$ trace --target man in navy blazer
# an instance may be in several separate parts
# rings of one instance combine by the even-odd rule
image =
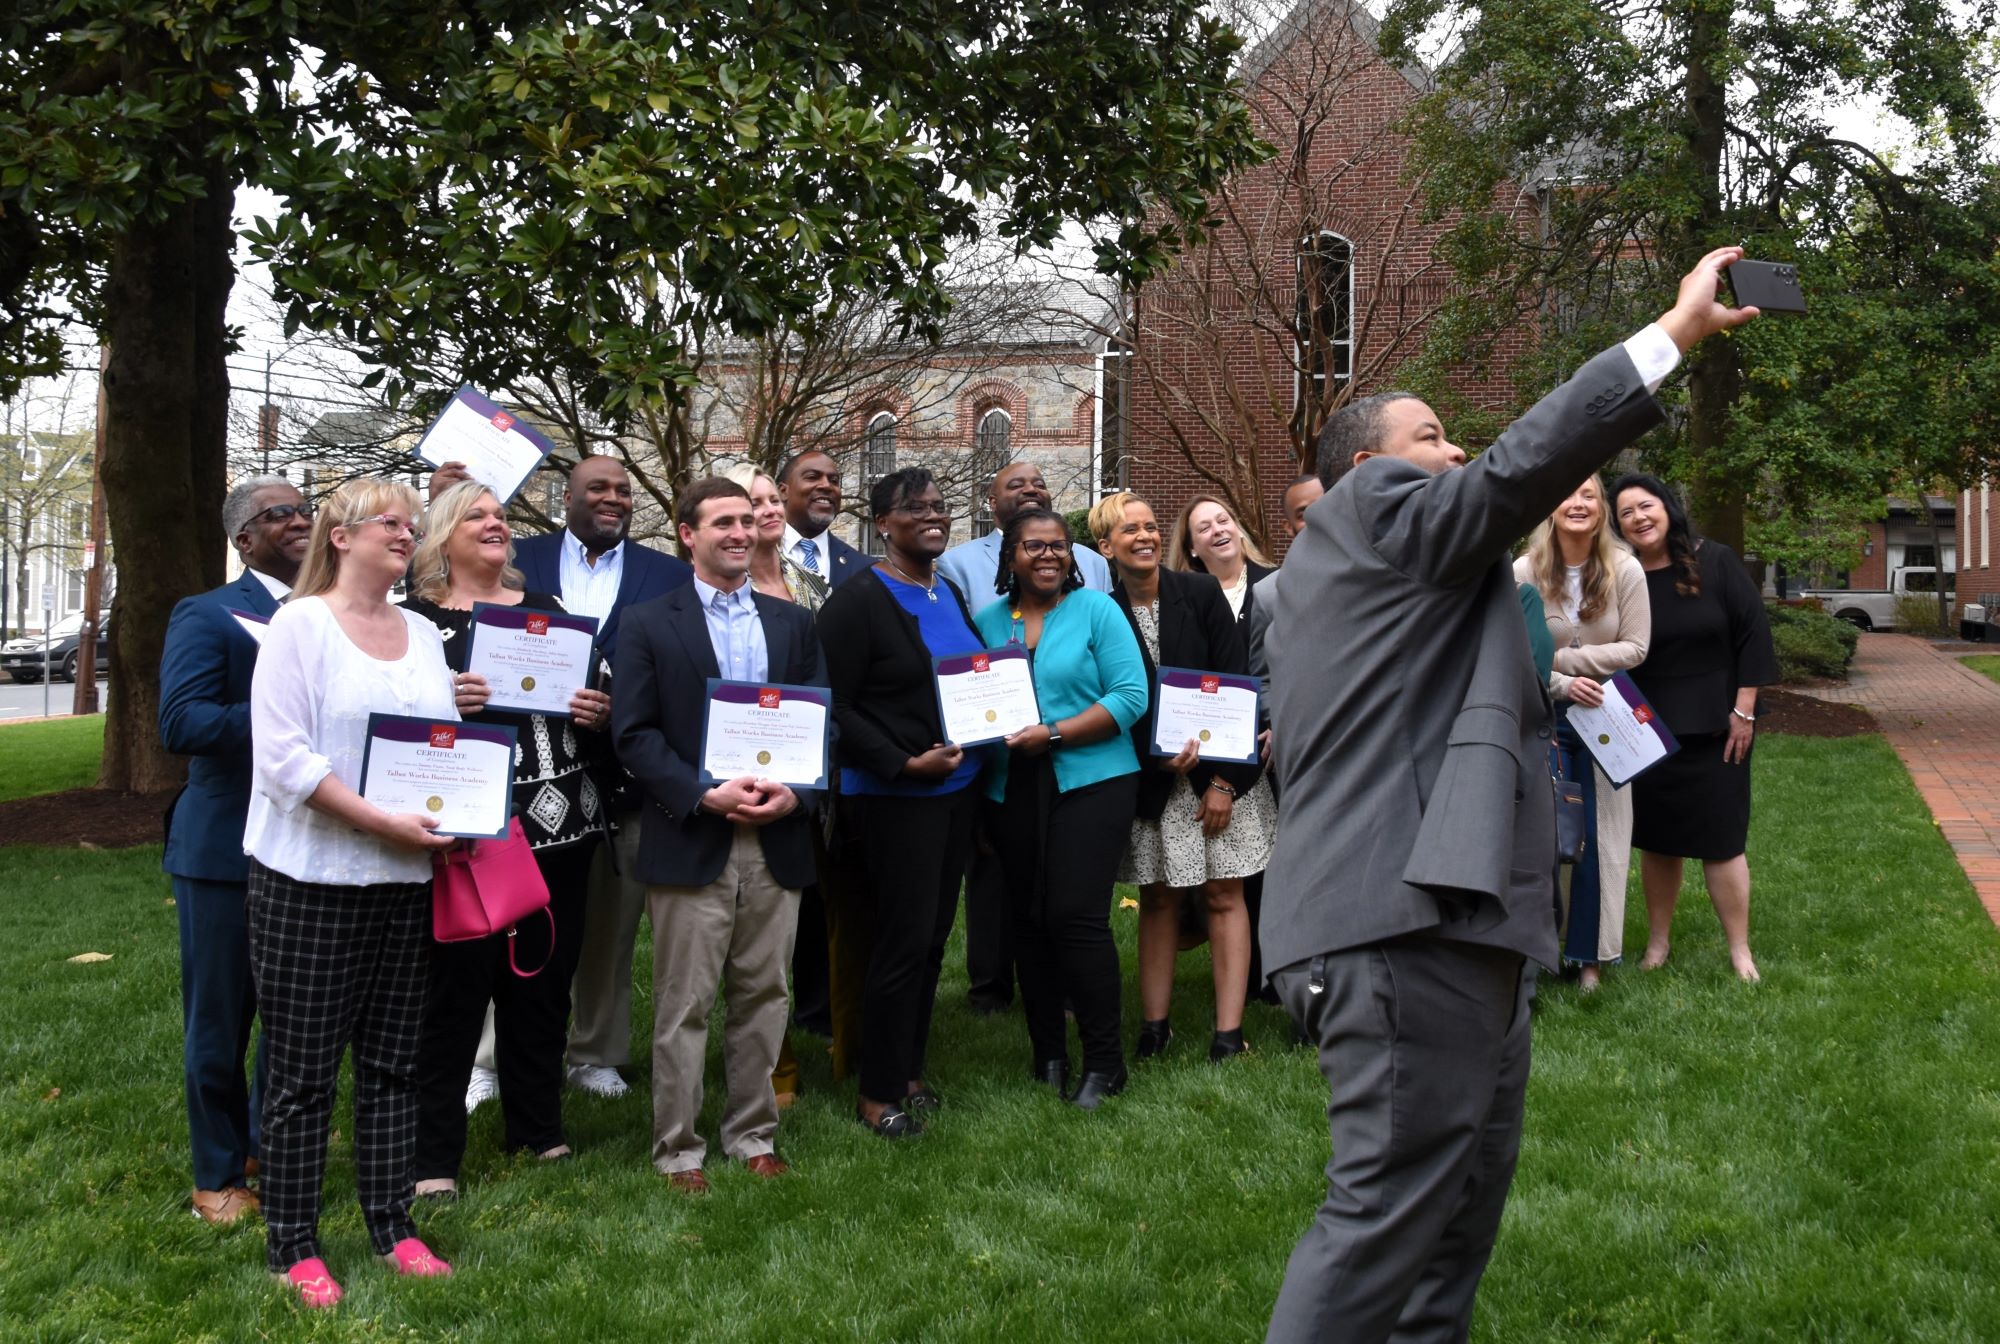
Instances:
[[[777,1176],[786,1168],[773,1151],[779,1110],[772,1082],[788,1017],[786,969],[792,954],[800,890],[815,877],[811,818],[820,793],[749,775],[713,784],[700,771],[709,677],[774,686],[826,684],[811,617],[801,606],[755,593],[747,575],[755,530],[748,492],[730,480],[709,477],[683,490],[676,510],[681,540],[694,559],[694,582],[631,610],[616,661],[613,721],[619,755],[648,801],[636,872],[646,884],[655,945],[654,1164],[679,1190],[705,1194],[705,1142],[698,1129],[708,1024],[718,990],[726,985],[725,1070],[729,1094],[721,1122],[721,1148],[759,1176]]]
[[[523,573],[527,590],[560,595],[565,610],[598,619],[598,651],[613,664],[623,615],[629,607],[664,595],[690,582],[693,572],[685,561],[628,539],[634,496],[630,475],[616,458],[600,455],[583,457],[570,472],[564,493],[565,529],[516,541],[513,564]],[[616,832],[613,845],[601,847],[592,869],[573,995],[568,1076],[571,1085],[596,1095],[618,1098],[630,1089],[618,1071],[630,1062],[633,951],[645,899],[643,887],[630,876],[639,839],[640,813],[637,800],[627,796],[622,772],[614,759],[593,774]],[[462,463],[446,462],[431,478],[430,495],[468,476]],[[493,1083],[488,1050],[483,1044],[479,1066],[488,1084]],[[481,1077],[475,1074],[473,1095],[481,1095]]]
[[[829,587],[845,581],[869,567],[868,557],[829,530],[843,506],[841,470],[833,457],[820,449],[808,449],[789,456],[781,463],[776,479],[786,510],[786,528],[782,543],[783,553],[811,574],[820,576]]]
[[[160,670],[158,729],[166,750],[189,757],[188,780],[169,813],[163,867],[172,879],[181,944],[185,1087],[194,1175],[193,1211],[211,1224],[228,1225],[259,1205],[247,1186],[258,1153],[262,1052],[254,1081],[246,1086],[245,1059],[256,1009],[245,923],[247,864],[242,843],[251,787],[249,697],[259,640],[232,611],[267,620],[289,592],[309,543],[312,514],[297,489],[279,476],[257,476],[239,483],[224,500],[224,524],[246,567],[239,580],[179,602],[170,618]]]

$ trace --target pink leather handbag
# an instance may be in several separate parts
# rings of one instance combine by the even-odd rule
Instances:
[[[549,907],[550,895],[517,817],[509,822],[509,833],[504,839],[482,840],[433,855],[434,886],[433,931],[438,942],[454,942],[480,939],[504,932],[508,939],[509,964],[518,977],[533,977],[553,959],[555,931]],[[542,966],[524,972],[515,960],[515,938],[519,922],[539,911],[550,921],[550,951]]]

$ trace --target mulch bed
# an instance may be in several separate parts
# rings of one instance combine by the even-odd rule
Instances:
[[[0,803],[0,844],[61,847],[122,848],[163,842],[162,818],[173,793],[143,794],[110,792],[87,788]]]
[[[1759,694],[1758,719],[1759,732],[1773,732],[1799,736],[1830,738],[1847,737],[1877,732],[1878,726],[1870,713],[1853,705],[1841,704],[1777,688],[1767,688]]]

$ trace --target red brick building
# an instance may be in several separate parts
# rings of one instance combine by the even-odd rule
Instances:
[[[1957,599],[1960,605],[1975,603],[1987,606],[1987,619],[2000,621],[2000,601],[1989,600],[2000,596],[2000,564],[1996,564],[1996,541],[2000,541],[2000,493],[1991,481],[1983,481],[1977,488],[1961,491],[1957,511]]]
[[[1328,414],[1355,396],[1386,389],[1451,291],[1453,277],[1431,252],[1450,221],[1424,223],[1418,186],[1405,178],[1409,144],[1390,129],[1422,90],[1423,72],[1391,65],[1376,49],[1376,20],[1350,0],[1300,0],[1246,56],[1243,77],[1261,136],[1278,149],[1272,160],[1239,176],[1214,202],[1216,225],[1204,246],[1187,251],[1172,271],[1141,288],[1130,301],[1121,452],[1112,455],[1115,478],[1147,497],[1164,518],[1197,492],[1219,494],[1253,533],[1276,541],[1279,497],[1292,479],[1312,466],[1313,446]],[[1501,342],[1492,368],[1467,371],[1458,388],[1475,404],[1499,404],[1508,395],[1499,375],[1531,336],[1525,329]],[[1531,227],[1543,204],[1534,189],[1510,190],[1500,204]]]

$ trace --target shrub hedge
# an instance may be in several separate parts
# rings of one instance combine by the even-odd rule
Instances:
[[[1767,604],[1776,655],[1782,682],[1791,683],[1815,679],[1844,677],[1856,650],[1859,633],[1854,627],[1820,610],[1815,604]]]

